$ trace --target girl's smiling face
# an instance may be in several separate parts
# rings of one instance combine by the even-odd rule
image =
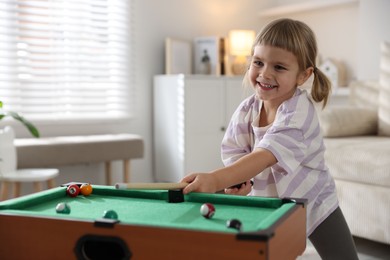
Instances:
[[[296,87],[304,83],[312,73],[312,68],[302,71],[300,70],[296,56],[292,53],[286,50],[268,45],[258,45],[254,47],[254,51],[249,70],[249,76],[252,86],[253,86],[258,97],[264,101],[279,105],[284,101],[292,97],[295,92]]]

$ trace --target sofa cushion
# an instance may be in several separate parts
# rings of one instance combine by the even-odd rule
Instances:
[[[332,107],[329,107],[319,113],[319,118],[321,127],[324,137],[339,137],[348,136],[369,135],[371,134],[376,135],[377,131],[377,112],[376,110],[358,107],[348,106],[336,106]]]
[[[386,187],[348,181],[339,180],[335,180],[340,205],[351,232],[355,236],[376,241],[383,243],[390,244],[390,189]],[[369,258],[363,257],[360,259],[380,259],[378,258]],[[388,259],[383,254],[383,259]]]
[[[354,81],[349,84],[350,94],[348,100],[349,104],[355,106],[368,108],[378,110],[378,98],[380,86],[379,84],[379,80],[357,80],[359,81]]]
[[[385,136],[390,136],[390,42],[382,42],[381,47],[380,75],[379,79],[380,87],[379,97],[378,114],[378,134]]]
[[[390,137],[366,136],[362,136],[360,137],[336,138],[325,138],[324,140],[326,148],[325,155],[325,160],[332,176],[337,179],[382,186],[383,187],[390,187],[390,160],[389,155],[390,141]]]

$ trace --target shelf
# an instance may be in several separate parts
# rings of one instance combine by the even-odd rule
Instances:
[[[283,5],[278,6],[266,9],[266,10],[259,12],[259,16],[264,17],[268,17],[285,15],[300,12],[317,10],[328,7],[331,7],[343,5],[354,3],[358,3],[360,1],[358,0],[315,0],[317,1],[312,0],[310,1],[306,1],[293,4]]]

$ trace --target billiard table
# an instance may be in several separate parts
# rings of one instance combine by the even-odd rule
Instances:
[[[115,187],[94,185],[92,194],[88,196],[79,195],[73,198],[67,195],[65,186],[52,189],[6,201],[0,202],[0,259],[197,259],[294,259],[304,251],[306,244],[306,209],[304,200],[238,196],[222,194],[190,193],[184,196],[180,191],[115,189]],[[216,209],[213,217],[208,219],[202,216],[199,209],[205,203],[212,203]],[[69,203],[71,210],[70,214],[56,213],[56,205],[61,202]],[[226,227],[226,221],[237,218],[242,224],[240,229]],[[103,213],[107,210],[113,210],[119,215],[117,219],[103,218]],[[184,201],[177,200],[178,193]]]

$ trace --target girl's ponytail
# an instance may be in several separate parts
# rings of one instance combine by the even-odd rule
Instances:
[[[311,91],[311,95],[314,101],[319,102],[323,101],[323,106],[321,107],[325,108],[326,104],[327,104],[329,95],[331,91],[331,83],[330,81],[324,73],[316,67],[314,67],[314,78],[312,87]]]

